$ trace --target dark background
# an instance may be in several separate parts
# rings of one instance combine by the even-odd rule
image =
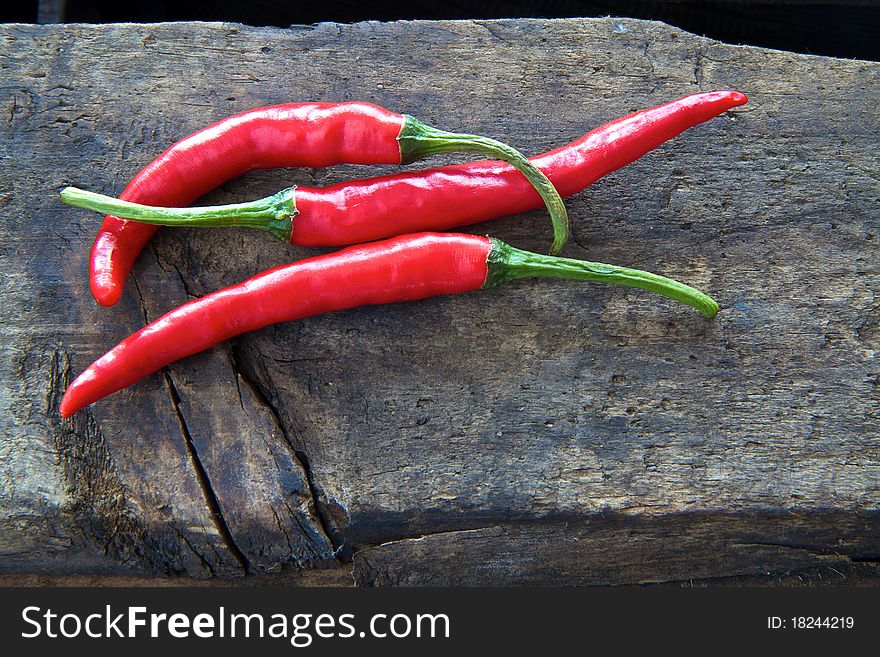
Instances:
[[[282,26],[330,21],[351,22],[366,20],[491,18],[531,17],[618,16],[659,20],[695,33],[732,43],[755,45],[804,53],[874,60],[880,60],[880,2],[868,0],[621,0],[617,2],[588,0],[392,0],[372,3],[368,0],[176,0],[33,0],[0,7],[0,22],[145,22],[195,20],[229,21],[261,26],[267,25]]]

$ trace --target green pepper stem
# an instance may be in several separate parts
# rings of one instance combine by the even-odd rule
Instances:
[[[102,213],[149,224],[179,227],[247,227],[261,229],[284,241],[290,241],[292,230],[292,220],[298,213],[295,202],[295,186],[285,189],[271,196],[250,202],[217,206],[208,206],[185,208],[171,208],[143,205],[72,187],[65,187],[60,194],[62,200],[68,204]]]
[[[554,278],[603,282],[639,288],[659,294],[694,307],[710,320],[718,313],[718,305],[713,299],[702,292],[677,281],[645,271],[605,264],[550,256],[519,250],[496,239],[492,239],[493,246],[488,259],[489,273],[483,287],[490,288],[512,280],[526,278]]]
[[[567,244],[569,229],[569,219],[563,200],[551,181],[521,153],[507,144],[490,138],[476,135],[452,133],[429,126],[409,115],[404,115],[404,124],[398,137],[401,153],[401,163],[406,164],[435,154],[453,152],[474,152],[507,162],[521,173],[533,185],[544,201],[550,214],[554,233],[554,239],[549,252],[553,255],[558,255]]]

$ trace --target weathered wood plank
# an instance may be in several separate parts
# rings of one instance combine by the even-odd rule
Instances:
[[[4,339],[0,352],[0,571],[10,575],[239,577],[313,568],[352,570],[358,583],[614,583],[718,578],[858,564],[863,575],[879,557],[880,450],[876,426],[880,412],[877,131],[880,65],[721,45],[656,23],[604,19],[331,25],[283,30],[215,24],[80,26],[0,26],[1,110],[0,246]],[[367,99],[444,126],[498,136],[531,153],[550,149],[615,116],[700,90],[732,87],[750,94],[750,105],[696,128],[568,201],[575,236],[569,255],[638,266],[686,280],[711,292],[723,304],[717,322],[640,292],[586,285],[525,282],[492,292],[342,313],[264,329],[179,363],[63,425],[52,410],[67,379],[136,328],[179,303],[309,253],[247,231],[163,231],[140,258],[119,306],[101,310],[87,294],[87,256],[99,218],[59,204],[56,191],[69,182],[113,193],[170,142],[218,118],[249,107],[298,99]],[[255,198],[292,183],[322,185],[388,168],[340,168],[251,174],[206,197],[207,203]],[[535,212],[474,227],[526,248],[545,249],[549,233],[544,212]]]
[[[540,585],[549,581],[599,585],[674,582],[693,585],[694,580],[715,583],[734,574],[789,574],[816,571],[838,585],[871,578],[877,584],[876,550],[877,517],[852,514],[812,514],[807,520],[797,511],[783,514],[732,514],[726,513],[643,515],[608,514],[600,517],[543,518],[538,522],[445,532],[392,541],[356,552],[354,575],[360,585],[460,585]],[[853,567],[862,567],[854,578]],[[816,583],[813,576],[803,583]]]

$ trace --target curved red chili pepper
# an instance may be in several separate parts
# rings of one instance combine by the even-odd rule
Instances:
[[[255,109],[226,118],[175,143],[135,176],[120,196],[123,200],[165,206],[186,205],[226,181],[252,169],[294,167],[324,167],[342,163],[361,164],[403,164],[444,152],[474,152],[506,161],[515,167],[534,187],[547,204],[554,227],[553,254],[561,251],[567,239],[568,223],[564,203],[550,181],[519,152],[503,143],[481,136],[447,132],[427,125],[411,116],[394,113],[370,103],[348,102],[344,103],[293,103]],[[90,285],[94,298],[103,305],[113,305],[118,301],[127,275],[136,257],[156,229],[107,215],[92,247]]]
[[[182,305],[133,334],[87,368],[66,390],[59,409],[64,418],[88,405],[139,380],[174,361],[199,352],[229,338],[271,324],[364,305],[392,303],[492,287],[517,278],[546,277],[609,282],[653,291],[696,307],[710,319],[718,310],[717,304],[705,294],[676,281],[638,270],[537,254],[515,249],[497,240],[476,236],[445,233],[422,233],[356,246],[271,269],[243,282]]]
[[[268,107],[238,115],[199,131],[173,145],[137,174],[119,197],[124,199],[149,204],[186,205],[228,180],[254,168],[327,166],[342,162],[399,163],[400,155],[395,139],[402,126],[402,117],[368,104],[343,107],[326,104],[304,104],[293,106]],[[94,298],[103,305],[113,305],[119,300],[125,279],[137,255],[158,228],[107,216],[92,247],[90,285]]]
[[[539,207],[540,197],[509,167],[491,160],[342,183],[321,189],[297,188],[295,198],[297,217],[288,238],[295,244],[311,246],[351,244],[426,229],[443,230]],[[266,114],[250,113],[246,122],[255,120],[260,130],[239,129],[244,133],[254,133],[260,138],[253,148],[238,148],[237,123],[209,128],[175,145],[137,176],[120,198],[166,206],[185,205],[230,178],[253,168],[326,165],[331,159],[353,161],[356,155],[346,150],[348,143],[377,162],[393,161],[391,149],[367,144],[364,125],[350,117],[343,121],[333,121],[332,147],[318,155],[299,152],[302,145],[288,130],[298,135],[303,131],[279,108],[266,108]],[[696,94],[610,122],[574,142],[531,160],[544,172],[563,195],[573,194],[605,175],[633,161],[683,131],[747,101],[746,96],[733,90]],[[90,286],[95,299],[103,305],[115,305],[136,256],[156,230],[157,226],[107,217],[92,250]],[[194,168],[187,159],[175,153],[192,139],[192,148],[205,155]],[[384,142],[393,131],[394,115],[372,118],[388,128],[378,139]],[[221,156],[216,149],[198,150],[205,142],[224,149]],[[319,126],[309,124],[308,134],[322,134]],[[311,140],[306,151],[317,148]],[[225,129],[234,130],[227,140]]]
[[[333,246],[358,243],[416,231],[449,229],[538,208],[542,200],[512,168],[500,162],[481,161],[341,183],[319,189],[299,187],[295,190],[296,215],[290,238],[291,243],[303,246]],[[597,128],[571,143],[530,159],[548,177],[563,197],[572,195],[599,179],[636,160],[671,138],[727,110],[748,102],[745,95],[735,91],[716,91],[688,96],[669,103],[622,117]]]

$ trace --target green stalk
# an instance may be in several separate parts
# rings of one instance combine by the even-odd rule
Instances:
[[[102,213],[155,225],[182,227],[247,227],[261,229],[284,241],[290,241],[292,230],[292,220],[298,213],[295,202],[295,187],[291,187],[265,198],[245,203],[187,208],[171,208],[143,205],[72,187],[66,187],[61,192],[61,199],[68,204]]]
[[[496,140],[482,136],[447,132],[427,125],[409,115],[404,115],[404,124],[398,137],[401,153],[401,162],[405,164],[436,154],[454,152],[475,152],[506,162],[519,171],[533,185],[544,201],[550,213],[554,234],[554,239],[549,252],[553,255],[558,255],[567,243],[569,230],[569,222],[566,208],[560,195],[550,180],[521,153],[508,145]]]
[[[711,320],[718,312],[718,305],[711,297],[683,283],[645,271],[605,264],[550,256],[519,250],[496,239],[492,239],[493,246],[488,259],[489,272],[483,288],[491,288],[512,280],[526,278],[553,278],[594,281],[640,288],[692,306]]]

